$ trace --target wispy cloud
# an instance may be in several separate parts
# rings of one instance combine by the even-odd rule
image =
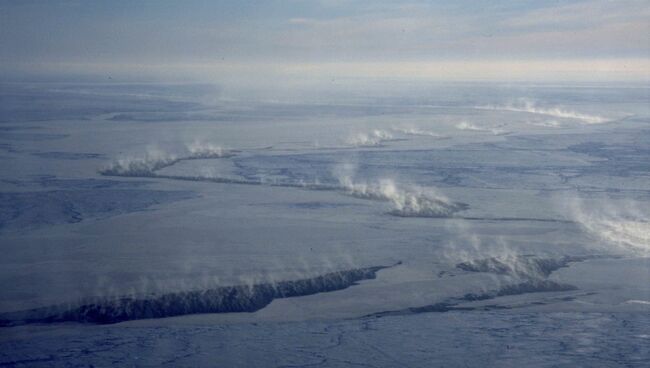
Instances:
[[[364,74],[395,76],[423,74],[427,77],[457,79],[480,77],[518,79],[555,77],[561,79],[586,71],[598,77],[604,67],[608,78],[629,79],[647,78],[647,65],[637,66],[650,58],[647,35],[650,31],[650,5],[646,1],[628,0],[615,1],[593,0],[553,4],[498,1],[487,3],[461,2],[320,1],[316,2],[295,0],[287,2],[268,1],[254,6],[240,2],[185,2],[181,5],[160,6],[155,3],[109,7],[94,3],[74,3],[48,2],[39,4],[3,3],[0,13],[0,58],[3,70],[18,72],[26,66],[69,64],[152,65],[197,66],[262,65],[293,72],[303,64],[329,71],[336,67],[343,67],[343,74],[355,67]]]
[[[519,30],[535,28],[559,29],[576,29],[598,27],[614,24],[627,23],[646,23],[650,13],[650,8],[646,1],[618,1],[599,0],[595,1],[583,1],[575,3],[563,4],[529,11],[506,19],[499,23],[503,26]]]

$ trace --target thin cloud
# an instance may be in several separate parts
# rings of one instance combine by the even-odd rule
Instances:
[[[53,2],[41,5],[24,6],[4,3],[0,21],[0,68],[6,75],[40,67],[43,72],[61,70],[67,65],[82,64],[81,71],[106,65],[125,70],[125,65],[150,66],[149,71],[188,67],[186,75],[207,69],[213,75],[215,70],[239,68],[250,74],[251,64],[273,73],[279,70],[291,74],[317,70],[336,78],[357,70],[361,76],[417,76],[447,79],[540,79],[548,77],[579,79],[591,73],[600,79],[647,79],[648,42],[650,5],[635,0],[611,2],[600,0],[549,6],[532,3],[516,4],[498,1],[484,4],[464,3],[327,1],[295,1],[289,2],[267,2],[254,7],[236,2],[202,3],[189,2],[175,10],[149,3],[145,6],[124,5],[125,9],[82,3],[66,5]]]

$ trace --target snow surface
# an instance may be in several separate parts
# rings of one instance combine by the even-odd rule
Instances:
[[[425,95],[374,96],[370,93],[332,100],[305,97],[304,101],[272,102],[221,99],[216,89],[198,85],[8,84],[0,88],[0,266],[0,366],[368,366],[375,367],[420,366],[644,367],[650,364],[650,116],[646,87],[569,86],[431,85]],[[123,313],[116,319],[91,318]]]

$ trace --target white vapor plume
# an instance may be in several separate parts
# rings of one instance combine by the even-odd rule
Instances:
[[[532,282],[531,287],[535,288],[535,283],[545,279],[557,269],[565,267],[572,262],[584,260],[583,256],[563,256],[550,252],[535,255],[530,254],[511,242],[506,237],[486,235],[480,236],[474,232],[470,223],[462,220],[453,220],[445,224],[450,234],[447,243],[443,244],[442,257],[451,263],[455,263],[456,268],[464,271],[484,273],[494,281],[499,282],[525,281]],[[555,285],[561,289],[563,285]]]
[[[408,127],[402,126],[404,127],[393,127],[392,130],[406,135],[425,136],[441,139],[444,138],[449,138],[447,137],[431,131],[424,130],[414,127]]]
[[[615,203],[604,201],[594,205],[588,205],[578,198],[569,202],[569,208],[572,218],[587,232],[603,240],[608,244],[616,246],[624,250],[640,253],[650,254],[650,213],[647,209],[643,210],[635,202]]]
[[[500,237],[496,239],[490,238],[482,238],[474,231],[470,222],[463,220],[456,220],[445,223],[445,226],[450,235],[443,249],[444,252],[443,257],[452,262],[456,262],[471,261],[475,259],[487,258],[514,259],[519,255],[511,246],[507,241]]]
[[[203,142],[196,140],[186,146],[191,158],[197,158],[195,159],[204,158],[220,158],[228,155],[228,153],[220,146],[215,145],[210,143]]]
[[[456,128],[460,130],[483,131],[487,131],[486,130],[482,128],[468,122],[464,121],[457,124],[456,123]]]
[[[154,176],[156,171],[173,165],[183,160],[210,159],[228,157],[232,155],[221,147],[210,143],[206,143],[195,140],[191,143],[185,145],[186,154],[182,155],[167,152],[157,147],[149,147],[143,155],[135,157],[125,157],[117,159],[100,171],[103,175],[131,176]]]
[[[154,175],[154,172],[165,167],[172,165],[178,161],[178,157],[175,155],[169,154],[157,148],[148,148],[144,155],[137,157],[126,157],[120,158],[114,161],[101,171],[102,174],[124,176],[150,176]]]
[[[559,107],[539,107],[534,101],[527,99],[519,99],[517,103],[499,106],[497,105],[493,105],[477,106],[476,108],[480,109],[497,110],[529,113],[550,116],[557,118],[575,120],[585,124],[599,124],[611,121],[611,119],[596,115],[585,114]]]
[[[474,124],[464,121],[460,122],[455,127],[460,130],[472,131],[481,132],[489,132],[493,134],[494,135],[500,135],[509,134],[510,132],[502,129],[494,128],[486,128],[480,127]]]
[[[527,121],[526,123],[531,125],[545,127],[553,128],[557,128],[561,127],[561,123],[559,121],[555,120],[543,120],[541,121]]]
[[[357,147],[370,146],[377,146],[381,145],[384,141],[389,140],[393,138],[392,134],[384,130],[375,129],[368,133],[358,133],[351,136],[346,140],[346,144]]]
[[[451,202],[449,199],[442,195],[432,188],[423,188],[411,185],[407,186],[401,186],[391,179],[379,179],[376,183],[358,182],[354,180],[354,168],[350,165],[344,165],[336,170],[334,174],[338,180],[343,191],[349,195],[359,198],[390,202],[393,208],[390,213],[397,216],[408,217],[450,217],[456,212],[467,208],[465,204]]]

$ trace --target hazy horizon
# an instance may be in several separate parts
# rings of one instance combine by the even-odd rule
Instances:
[[[66,1],[0,1],[0,60],[3,79],[12,81],[77,80],[139,82],[147,81],[228,83],[234,85],[249,84],[253,80],[283,85],[303,79],[317,83],[346,78],[387,79],[414,79],[440,81],[549,81],[554,82],[599,81],[648,82],[650,59],[648,42],[650,7],[645,1],[613,1],[601,0],[546,2],[533,1],[453,2],[403,1],[312,1],[292,0],[263,2],[157,1],[132,2],[116,1],[110,3]]]

